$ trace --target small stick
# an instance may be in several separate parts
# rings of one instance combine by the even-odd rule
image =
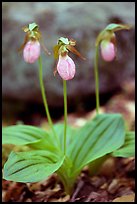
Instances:
[[[75,199],[77,195],[83,186],[84,185],[84,181],[82,179],[78,184],[76,189],[75,190],[71,199],[70,202],[74,202]]]

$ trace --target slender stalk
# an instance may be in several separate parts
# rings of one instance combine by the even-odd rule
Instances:
[[[67,91],[66,80],[63,80],[63,85],[64,99],[64,156],[66,153],[66,139],[67,125]]]
[[[38,60],[39,66],[39,78],[41,91],[44,105],[48,121],[49,124],[52,130],[54,135],[57,137],[55,131],[53,127],[53,123],[49,112],[47,101],[45,92],[44,87],[43,79],[42,68],[42,60],[40,56]]]
[[[94,68],[95,80],[95,85],[96,99],[96,112],[98,115],[99,111],[100,104],[99,97],[99,83],[98,68],[98,57],[99,45],[96,45],[95,52]]]

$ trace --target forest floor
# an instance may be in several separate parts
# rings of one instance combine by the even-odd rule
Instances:
[[[64,190],[62,185],[58,179],[56,174],[54,174],[44,181],[31,184],[18,183],[10,181],[3,180],[2,186],[3,188],[3,202],[134,202],[135,194],[135,173],[134,158],[109,158],[103,165],[99,174],[91,177],[88,172],[88,169],[83,170],[81,174],[77,180],[74,191],[71,197],[65,194]]]

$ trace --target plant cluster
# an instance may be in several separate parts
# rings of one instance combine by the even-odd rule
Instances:
[[[23,57],[26,62],[31,64],[38,60],[39,70],[39,78],[41,91],[44,105],[50,129],[46,131],[39,127],[28,125],[14,125],[6,127],[3,127],[2,132],[3,140],[2,138],[3,144],[25,145],[29,147],[29,150],[25,152],[11,152],[4,166],[3,175],[3,179],[19,182],[37,182],[45,179],[52,174],[56,172],[63,183],[66,193],[71,194],[73,191],[74,185],[78,176],[83,168],[88,164],[91,174],[96,173],[105,159],[110,156],[119,157],[129,157],[134,156],[135,149],[134,145],[135,135],[134,131],[127,131],[124,120],[120,113],[105,113],[103,114],[99,113],[99,109],[100,105],[99,100],[99,87],[98,64],[99,50],[100,48],[102,58],[106,61],[111,61],[115,59],[116,55],[116,36],[115,32],[125,29],[130,30],[130,25],[110,24],[103,30],[99,34],[96,39],[95,48],[95,58],[94,63],[96,95],[96,115],[93,119],[89,121],[81,128],[75,128],[67,124],[67,80],[71,80],[75,77],[76,70],[74,61],[69,56],[69,52],[78,55],[82,60],[86,60],[75,48],[76,40],[60,37],[54,49],[54,56],[57,60],[57,66],[54,72],[54,76],[57,71],[63,81],[64,105],[64,124],[59,123],[53,124],[48,107],[48,106],[43,79],[42,60],[40,55],[42,47],[47,54],[51,55],[43,43],[39,27],[36,23],[32,23],[22,29],[26,32],[26,34],[24,42],[20,49],[23,51]]]

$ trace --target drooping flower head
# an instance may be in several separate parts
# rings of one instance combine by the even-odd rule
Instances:
[[[114,33],[113,35],[110,39],[106,39],[102,40],[100,44],[101,50],[101,55],[104,60],[109,62],[110,61],[114,60],[116,56],[116,39]]]
[[[101,31],[97,38],[96,42],[96,46],[98,46],[100,44],[101,51],[101,55],[104,60],[107,61],[111,61],[115,59],[116,55],[116,39],[115,32],[121,30],[125,29],[129,30],[131,27],[130,25],[126,25],[111,23],[113,24],[109,24],[103,31]]]
[[[75,64],[73,60],[67,55],[63,57],[60,55],[59,58],[57,66],[57,70],[59,74],[62,78],[62,79],[66,80],[70,80],[71,79],[75,76],[75,71],[76,73],[75,68]]]
[[[25,62],[29,63],[33,63],[39,58],[40,54],[40,45],[39,41],[28,41],[24,47],[23,51],[23,55]]]
[[[44,45],[42,41],[42,36],[38,26],[36,23],[31,23],[27,26],[25,26],[22,28],[23,30],[26,34],[24,41],[24,43],[22,45],[19,50],[23,50],[23,57],[25,62],[29,63],[33,63],[38,59],[40,55],[41,46],[41,44],[44,50],[47,54],[50,54],[46,47]]]
[[[81,58],[85,60],[85,58],[73,47],[76,45],[76,41],[72,39],[70,40],[67,39],[69,38],[60,37],[57,44],[54,48],[54,56],[57,60],[58,57],[58,61],[57,66],[54,72],[54,74],[58,71],[59,74],[63,80],[72,80],[70,79],[74,78],[76,72],[75,65],[74,61],[68,56],[69,51],[70,51],[75,54]]]

